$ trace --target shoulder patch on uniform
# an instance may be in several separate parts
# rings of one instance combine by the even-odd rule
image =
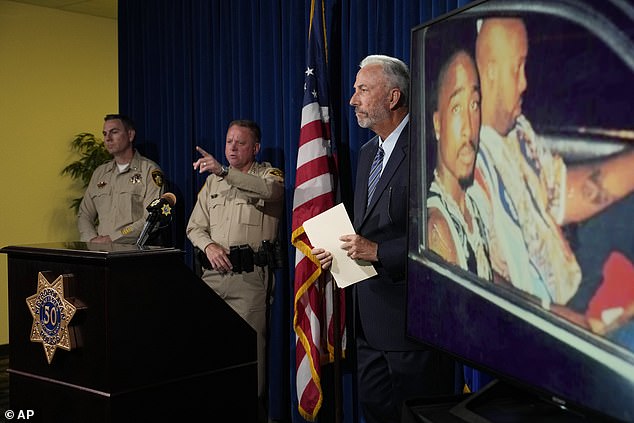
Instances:
[[[122,235],[127,235],[133,231],[133,230],[132,226],[128,226],[120,230]]]
[[[158,187],[162,187],[164,179],[162,171],[161,171],[157,169],[151,172],[151,175],[154,182]]]
[[[284,172],[277,168],[269,168],[265,174],[266,175],[272,175],[283,179],[284,177]]]

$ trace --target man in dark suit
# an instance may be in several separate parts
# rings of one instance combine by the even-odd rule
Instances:
[[[378,134],[360,148],[354,199],[354,225],[356,233],[340,237],[343,248],[351,258],[372,262],[378,275],[354,285],[355,337],[357,351],[358,393],[366,423],[399,422],[403,401],[410,398],[428,395],[454,393],[454,362],[442,355],[406,338],[406,297],[407,232],[409,121],[408,104],[409,82],[409,70],[402,61],[388,56],[372,55],[362,61],[354,84],[355,91],[350,101],[360,126]],[[331,266],[332,253],[316,247],[312,252],[326,269]]]

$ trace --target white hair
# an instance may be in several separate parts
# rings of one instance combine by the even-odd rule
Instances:
[[[382,65],[384,71],[391,83],[401,91],[402,101],[407,104],[409,96],[409,84],[410,76],[408,66],[401,60],[390,56],[382,55],[369,55],[362,60],[359,66],[362,68],[368,65],[377,64]]]

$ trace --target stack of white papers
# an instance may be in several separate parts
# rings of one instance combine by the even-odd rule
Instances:
[[[305,221],[303,225],[305,231],[312,245],[316,248],[322,248],[332,253],[333,257],[332,266],[330,270],[339,288],[343,288],[371,277],[377,274],[376,270],[371,263],[363,260],[356,260],[347,256],[347,251],[341,248],[343,242],[339,240],[340,236],[347,235],[356,233],[349,218],[344,205],[341,203],[326,211]]]

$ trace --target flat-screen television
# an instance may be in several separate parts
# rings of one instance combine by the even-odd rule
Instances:
[[[476,2],[412,29],[411,45],[409,254],[408,259],[408,336],[449,353],[468,365],[498,378],[454,410],[466,420],[495,421],[507,412],[518,414],[504,421],[540,421],[555,408],[563,413],[554,421],[610,419],[634,422],[634,262],[634,196],[631,192],[632,170],[631,150],[634,145],[634,3],[626,0],[492,0]],[[474,397],[510,392],[512,386],[516,400],[528,399],[523,406],[509,401],[502,408],[467,403]]]

